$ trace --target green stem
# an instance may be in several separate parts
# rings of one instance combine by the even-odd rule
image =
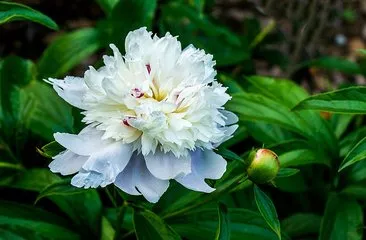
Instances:
[[[128,204],[126,200],[120,208],[117,217],[117,227],[114,239],[115,240],[121,239],[121,231],[124,220],[124,218]]]
[[[115,199],[111,193],[108,187],[106,187],[105,190],[107,194],[108,197],[112,203],[112,205],[115,207],[113,208],[117,208],[118,205],[117,204]]]
[[[239,180],[241,182],[245,181],[248,177],[247,176],[243,177],[243,175],[239,175],[230,180],[226,183],[217,188],[216,191],[210,194],[205,196],[202,201],[196,203],[185,207],[174,212],[166,214],[161,218],[165,219],[170,218],[177,216],[195,209],[215,199],[221,195],[230,192],[232,188],[233,187],[238,184]]]

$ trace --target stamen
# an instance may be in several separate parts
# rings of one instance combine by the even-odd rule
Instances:
[[[131,90],[131,96],[135,97],[136,98],[140,98],[145,95],[144,94],[141,90],[142,89],[136,88],[135,88]]]
[[[150,64],[146,64],[146,67],[147,69],[149,75],[151,71],[151,67]]]
[[[128,119],[123,119],[122,123],[127,126],[130,127],[130,125],[127,120]]]

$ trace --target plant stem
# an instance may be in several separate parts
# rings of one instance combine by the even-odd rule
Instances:
[[[240,175],[228,181],[228,183],[224,184],[216,189],[216,191],[210,194],[205,196],[203,200],[195,204],[193,204],[178,210],[174,212],[166,214],[161,218],[165,219],[175,217],[175,216],[180,215],[187,212],[199,207],[202,205],[207,203],[213,200],[219,196],[226,193],[230,192],[233,186],[238,184],[240,180],[244,181],[248,178],[246,175],[243,179],[243,177],[244,176]]]
[[[124,220],[124,218],[128,204],[125,200],[123,204],[121,207],[120,206],[117,216],[117,227],[114,239],[115,240],[121,239],[121,228],[123,224]]]

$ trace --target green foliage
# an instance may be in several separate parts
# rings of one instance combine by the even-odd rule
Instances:
[[[323,69],[332,70],[336,70],[344,73],[353,75],[354,74],[362,74],[362,69],[360,65],[356,63],[342,58],[332,57],[322,57],[322,58],[311,60],[307,62],[302,63],[298,68],[309,67],[315,67]]]
[[[254,186],[254,196],[256,204],[259,210],[259,211],[267,223],[270,227],[277,235],[279,239],[281,239],[281,235],[280,224],[275,207],[273,203],[269,197],[255,185]]]
[[[218,210],[219,216],[219,226],[218,226],[215,238],[215,240],[229,240],[230,238],[230,222],[228,216],[228,211],[226,206],[222,204],[219,204]]]
[[[40,12],[33,9],[25,5],[17,3],[10,2],[0,1],[0,25],[8,22],[21,20],[30,21],[36,22],[54,30],[58,30],[58,26],[57,25],[53,20]]]
[[[295,106],[294,110],[309,109],[313,110],[317,110],[347,114],[366,114],[366,87],[360,86],[337,90],[332,92],[330,92],[316,95],[308,98],[302,101],[296,106]]]
[[[91,55],[98,50],[101,46],[100,33],[97,29],[91,28],[87,28],[66,34],[59,37],[51,44],[47,48],[39,60],[37,66],[39,70],[39,74],[40,78],[53,77],[58,77],[62,76],[69,71],[78,64],[84,59]]]
[[[352,240],[362,239],[363,214],[361,206],[354,200],[346,199],[336,196],[331,196],[328,201],[326,207],[320,230],[319,240],[349,239]]]
[[[354,146],[347,155],[341,164],[339,171],[355,163],[356,162],[366,159],[366,137],[365,137]]]
[[[158,216],[152,212],[148,210],[139,211],[135,210],[133,217],[136,235],[139,240],[151,239],[164,240],[176,240],[181,239],[179,235],[170,227],[164,223],[164,221]]]
[[[362,86],[351,86],[313,96],[297,83],[304,79],[293,74],[290,80],[255,75],[257,60],[299,73],[310,68],[338,71],[350,75],[366,75],[364,60],[357,62],[331,56],[321,56],[314,59],[307,59],[294,65],[282,51],[270,45],[278,43],[289,44],[272,19],[265,26],[255,17],[243,19],[241,28],[236,28],[214,16],[214,1],[187,0],[159,1],[95,0],[105,14],[93,26],[67,32],[67,28],[60,24],[62,31],[45,49],[36,62],[16,56],[1,56],[0,64],[0,239],[138,239],[240,239],[261,240],[286,239],[348,239],[352,240],[363,239],[363,219],[366,197],[366,159],[365,138],[366,88]],[[168,190],[156,204],[148,204],[142,197],[130,196],[111,186],[104,188],[87,190],[71,186],[69,177],[62,177],[51,172],[47,166],[52,158],[65,149],[52,139],[55,132],[77,133],[80,129],[80,112],[67,104],[42,79],[50,77],[63,78],[92,55],[109,54],[108,44],[115,43],[123,53],[125,38],[128,32],[143,26],[161,36],[168,32],[178,36],[183,48],[191,44],[212,54],[217,63],[218,81],[227,87],[232,98],[225,107],[239,116],[239,127],[233,138],[214,150],[228,161],[227,169],[223,177],[217,181],[206,180],[216,190],[209,194],[188,190],[172,180]],[[246,176],[249,151],[259,148],[268,148],[279,156],[280,170],[273,180],[261,186],[265,193]],[[0,2],[0,25],[15,20],[33,21],[55,30],[59,27],[47,16],[26,6],[11,2]],[[330,113],[325,118],[323,112]]]
[[[30,236],[36,237],[37,236],[50,239],[79,239],[79,236],[67,227],[67,223],[66,220],[59,217],[43,210],[28,206],[9,202],[2,201],[0,204],[0,225],[3,230],[8,231],[20,237],[28,238]]]

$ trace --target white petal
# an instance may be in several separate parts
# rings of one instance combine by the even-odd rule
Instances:
[[[225,122],[227,126],[228,125],[231,125],[237,123],[239,120],[238,116],[235,114],[229,111],[225,110],[220,110],[220,111],[226,118]]]
[[[61,173],[62,175],[66,175],[73,174],[79,171],[82,166],[86,161],[88,157],[75,154],[72,152],[68,150],[66,150],[54,157],[52,158],[54,159],[49,165],[50,170],[55,173]]]
[[[211,187],[206,183],[202,177],[197,175],[198,174],[191,173],[183,177],[180,177],[176,178],[176,181],[183,185],[185,187],[192,190],[201,192],[210,193],[214,191],[215,189]]]
[[[197,191],[207,192],[211,192],[215,189],[205,183],[204,179],[206,178],[215,179],[220,179],[226,170],[226,161],[219,155],[210,150],[206,150],[204,151],[199,149],[191,153],[192,161],[192,172],[186,176],[180,176],[176,178],[178,182],[187,188]]]
[[[83,78],[81,78],[68,76],[63,80],[61,80],[49,78],[49,79],[45,81],[53,85],[53,87],[59,96],[65,100],[67,102],[72,105],[76,107],[84,110],[88,108],[86,104],[83,102],[83,98],[85,94],[88,89],[85,83]]]
[[[167,180],[177,177],[179,175],[186,175],[191,172],[191,158],[189,154],[186,156],[181,156],[178,158],[171,152],[164,153],[163,151],[159,150],[154,153],[151,153],[146,156],[145,157],[146,164],[149,171],[156,177],[160,179]]]
[[[222,127],[222,129],[223,129],[225,133],[223,137],[217,142],[214,143],[214,147],[217,147],[222,143],[232,138],[235,131],[237,130],[238,126],[239,125],[233,125],[226,127]]]
[[[103,132],[97,130],[93,127],[89,125],[81,131],[78,135],[65,133],[54,133],[54,137],[57,142],[66,148],[79,155],[88,156],[97,151],[106,144],[106,141],[102,141],[101,139]]]
[[[73,186],[81,188],[81,187],[88,188],[98,188],[96,187],[101,186],[103,187],[107,185],[105,184],[103,174],[96,172],[89,172],[82,170],[72,178],[71,183]]]
[[[88,173],[100,173],[102,177],[100,184],[103,187],[115,181],[118,174],[121,173],[128,163],[131,157],[132,153],[132,149],[131,145],[124,144],[120,142],[114,142],[101,150],[91,155],[91,156],[82,167],[83,172]],[[89,182],[85,182],[85,184],[80,183],[80,185],[86,186]]]
[[[147,31],[147,27],[142,27],[134,31],[129,32],[126,38],[125,42],[126,58],[131,59],[141,59],[145,57],[151,49],[151,45],[153,44],[153,41],[151,37],[152,33]]]
[[[151,174],[147,168],[144,160],[142,155],[133,154],[131,160],[123,172],[118,175],[114,184],[122,190],[127,193],[134,195],[138,195],[142,194],[149,202],[156,203],[168,188],[169,184],[169,180],[161,180],[155,177]]]
[[[205,178],[213,179],[217,179],[221,178],[226,170],[227,161],[220,155],[210,150],[202,150],[198,149],[192,153],[192,172],[195,172],[196,174]]]

